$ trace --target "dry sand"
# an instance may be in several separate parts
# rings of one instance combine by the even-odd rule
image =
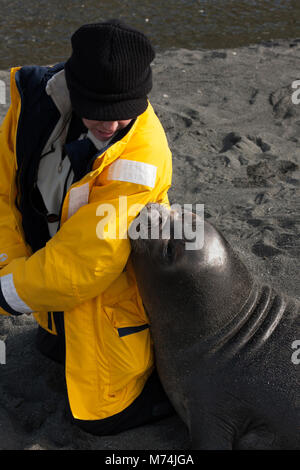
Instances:
[[[300,106],[292,103],[292,82],[300,78],[300,39],[255,45],[243,49],[208,51],[173,50],[158,55],[154,64],[154,88],[150,98],[165,128],[174,159],[173,187],[170,191],[171,203],[189,204],[204,203],[206,217],[220,229],[255,275],[292,296],[299,296],[299,272],[300,140]],[[153,425],[144,426],[115,436],[93,437],[70,424],[66,411],[64,374],[62,367],[41,356],[34,348],[34,339],[36,326],[30,315],[13,318],[1,317],[0,322],[0,339],[5,341],[7,349],[7,364],[0,366],[0,449],[179,449],[186,448],[188,441],[186,429],[178,417],[174,416]],[[0,79],[8,81],[8,72],[0,72]],[[1,121],[6,107],[0,105]]]

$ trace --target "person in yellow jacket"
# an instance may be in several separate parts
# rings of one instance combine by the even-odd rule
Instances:
[[[164,131],[147,97],[152,85],[151,63],[154,57],[153,47],[145,35],[117,20],[84,25],[72,35],[72,54],[66,62],[49,67],[32,66],[16,67],[11,70],[11,104],[0,131],[0,313],[6,315],[33,314],[38,323],[37,346],[41,352],[65,365],[68,401],[74,422],[87,431],[98,435],[115,433],[162,417],[170,413],[171,409],[156,374],[149,325],[130,262],[130,244],[127,235],[128,228],[143,206],[151,201],[169,205],[168,190],[171,186],[172,168],[171,154]]]

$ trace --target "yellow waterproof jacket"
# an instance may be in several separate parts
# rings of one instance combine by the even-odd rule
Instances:
[[[95,159],[92,170],[70,187],[63,202],[60,228],[44,247],[33,253],[25,241],[22,226],[22,217],[15,204],[17,193],[16,179],[18,150],[16,146],[19,119],[23,103],[16,82],[15,76],[19,69],[11,70],[11,105],[0,130],[0,254],[1,278],[0,313],[5,314],[9,312],[28,313],[32,312],[38,323],[51,334],[56,334],[54,321],[49,324],[48,312],[63,311],[66,343],[66,379],[69,402],[73,417],[82,420],[94,420],[106,418],[124,410],[140,393],[153,368],[153,352],[147,320],[130,262],[130,243],[126,235],[129,224],[138,214],[142,206],[150,202],[168,203],[167,192],[171,184],[171,155],[163,129],[150,104],[145,112],[138,117],[127,134]],[[108,218],[107,208],[113,208]]]

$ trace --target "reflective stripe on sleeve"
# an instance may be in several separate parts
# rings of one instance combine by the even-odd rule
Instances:
[[[146,163],[136,161],[121,159],[122,160],[117,160],[113,163],[111,165],[108,172],[108,180],[115,180],[127,182],[144,185],[148,186],[152,188],[155,186],[156,175],[157,171],[157,167],[153,165]]]
[[[75,187],[70,190],[69,200],[68,213],[68,218],[70,218],[79,208],[88,203],[89,197],[89,183],[86,183],[80,186],[76,187]]]
[[[7,305],[3,305],[3,309],[8,311],[10,313],[17,315],[25,313],[31,313],[32,309],[20,298],[16,290],[14,283],[12,274],[8,274],[0,278],[1,282],[1,297],[5,301],[1,303]],[[9,309],[7,307],[8,305]]]

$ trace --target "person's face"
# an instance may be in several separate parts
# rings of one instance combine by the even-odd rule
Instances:
[[[83,123],[92,133],[97,139],[101,141],[105,141],[111,138],[117,131],[126,127],[131,121],[131,119],[127,120],[111,121],[99,121],[82,118]]]

